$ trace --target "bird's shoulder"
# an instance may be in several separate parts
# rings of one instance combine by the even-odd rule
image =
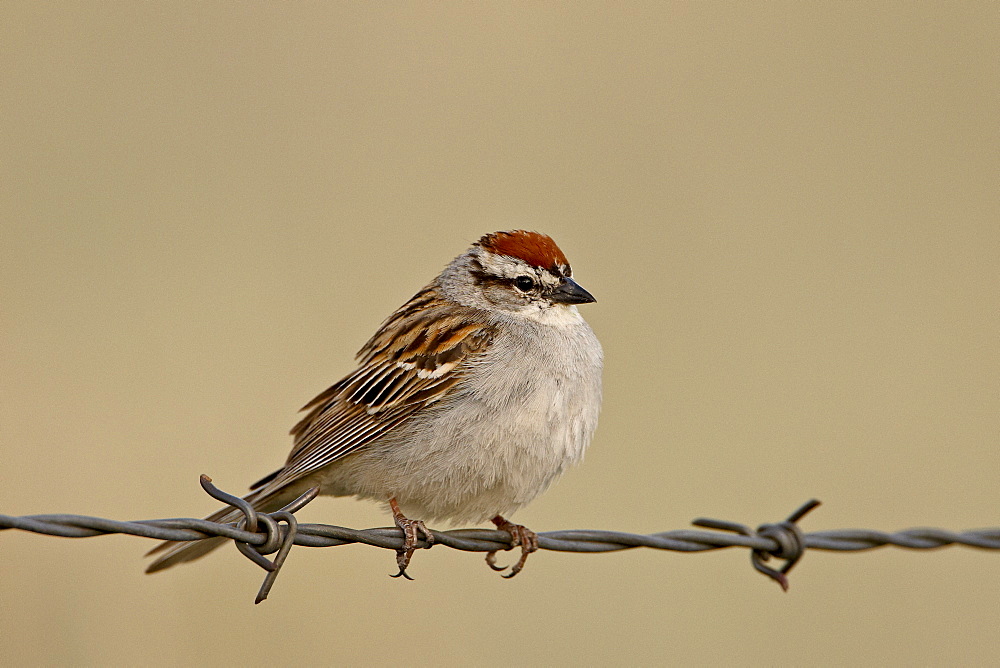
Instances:
[[[482,309],[464,306],[444,298],[433,283],[418,293],[390,316],[358,352],[359,365],[357,369],[316,397],[302,409],[309,413],[291,432],[296,435],[305,430],[315,417],[335,404],[340,404],[343,410],[359,410],[371,415],[389,412],[406,406],[417,407],[440,400],[463,376],[469,362],[485,351],[496,335],[496,326]]]

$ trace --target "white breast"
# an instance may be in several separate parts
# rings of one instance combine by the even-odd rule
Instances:
[[[559,307],[542,319],[506,321],[485,355],[477,361],[466,378],[444,402],[425,410],[410,424],[330,469],[327,493],[355,495],[384,501],[394,495],[408,517],[432,521],[479,522],[497,515],[509,515],[546,489],[567,467],[580,461],[597,425],[601,396],[602,351],[594,333],[573,308]]]

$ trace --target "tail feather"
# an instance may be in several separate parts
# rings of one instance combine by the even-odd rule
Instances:
[[[195,560],[222,546],[227,539],[223,538],[211,538],[192,542],[166,542],[161,547],[166,551],[145,569],[146,574],[160,571],[180,563]]]

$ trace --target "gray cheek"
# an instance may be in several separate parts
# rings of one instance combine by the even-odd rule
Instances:
[[[516,309],[525,305],[526,301],[521,295],[515,294],[508,288],[497,286],[490,286],[484,292],[484,296],[488,302],[498,307],[509,309]]]
[[[506,296],[506,291],[496,286],[488,286],[483,292],[483,296],[488,303],[495,305],[502,305]]]

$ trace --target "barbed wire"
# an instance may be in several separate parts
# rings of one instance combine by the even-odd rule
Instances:
[[[854,529],[833,530],[803,533],[796,523],[821,503],[811,499],[782,522],[761,525],[755,529],[739,523],[710,519],[695,519],[692,524],[713,531],[677,530],[648,534],[595,530],[566,530],[537,533],[539,550],[588,553],[619,551],[641,547],[681,552],[699,552],[736,547],[750,548],[753,567],[788,590],[787,575],[808,549],[854,553],[888,546],[925,551],[955,545],[1000,551],[1000,527],[953,532],[935,528],[913,528],[895,532]],[[377,528],[362,530],[322,524],[299,524],[293,514],[315,498],[319,491],[314,487],[277,512],[259,513],[241,498],[221,491],[203,474],[200,484],[209,495],[242,511],[245,516],[235,524],[224,524],[200,519],[183,518],[125,521],[69,514],[14,516],[0,515],[0,530],[15,529],[47,535],[76,538],[115,534],[124,534],[169,541],[195,541],[218,537],[232,539],[241,553],[268,572],[254,603],[265,600],[292,546],[329,547],[358,543],[399,551],[403,545],[403,532],[397,528]],[[447,531],[432,531],[434,544],[471,552],[491,552],[512,549],[512,536],[504,530],[460,529]],[[766,563],[772,558],[785,563],[774,569]],[[422,539],[417,547],[433,547]],[[276,553],[272,561],[264,556]]]

